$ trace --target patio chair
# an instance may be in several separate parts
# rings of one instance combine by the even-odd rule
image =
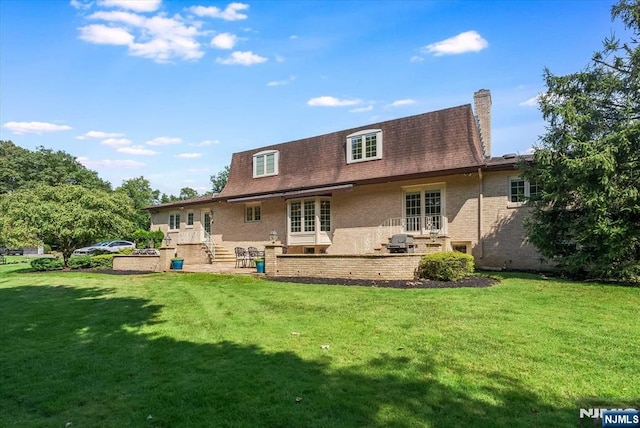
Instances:
[[[257,258],[264,257],[264,252],[259,251],[256,247],[248,247],[248,256],[249,262],[251,266],[255,265],[255,259]]]
[[[236,268],[241,267],[246,267],[247,265],[247,259],[248,255],[247,250],[241,247],[235,247],[236,262],[235,266]]]

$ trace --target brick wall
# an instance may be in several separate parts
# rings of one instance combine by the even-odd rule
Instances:
[[[278,257],[275,271],[266,273],[272,276],[303,277],[336,278],[353,278],[373,280],[409,280],[414,279],[414,273],[419,264],[421,254],[385,254],[383,255],[283,255]]]
[[[119,271],[141,271],[158,272],[162,271],[160,264],[160,256],[124,256],[114,256],[113,261],[113,269]]]
[[[281,247],[266,246],[265,251],[265,267],[267,276],[302,277],[335,278],[353,278],[373,280],[412,280],[415,276],[415,272],[423,255],[417,254],[353,255],[280,255]]]
[[[529,210],[527,207],[510,204],[508,198],[509,177],[515,177],[519,175],[518,170],[487,173],[484,178],[483,216],[482,227],[483,233],[482,248],[477,251],[482,253],[482,258],[476,258],[476,264],[481,267],[495,268],[543,270],[551,268],[549,264],[542,261],[540,255],[534,246],[528,242],[523,224]]]
[[[208,256],[201,243],[195,244],[177,244],[176,249],[177,257],[184,258],[184,265],[189,264],[193,265],[202,264],[208,264],[209,260]]]

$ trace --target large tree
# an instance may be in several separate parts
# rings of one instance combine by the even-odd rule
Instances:
[[[159,190],[152,189],[150,182],[142,176],[123,181],[122,185],[115,190],[125,194],[131,199],[135,212],[132,219],[136,229],[149,230],[150,224],[150,213],[144,209],[159,202],[160,194]]]
[[[593,278],[636,279],[640,277],[640,50],[637,43],[640,33],[640,3],[623,0],[612,8],[613,19],[620,18],[631,34],[626,42],[612,36],[605,40],[603,49],[595,54],[587,67],[582,71],[564,76],[556,76],[546,69],[544,74],[547,90],[540,98],[540,105],[544,118],[548,122],[546,134],[541,137],[532,163],[525,169],[525,177],[532,183],[536,182],[543,188],[540,196],[530,202],[534,208],[526,225],[531,242],[546,256],[570,273]]]
[[[106,190],[111,190],[111,185],[100,178],[96,172],[88,169],[78,162],[75,157],[63,151],[54,151],[40,146],[34,152],[15,145],[12,141],[0,141],[0,194],[11,192],[26,187],[41,183],[50,185],[67,184],[75,184],[90,188]]]
[[[230,169],[231,168],[227,165],[220,171],[216,174],[210,176],[210,180],[212,185],[212,190],[214,194],[219,193],[223,190],[227,183]]]
[[[44,243],[56,247],[63,254],[65,265],[74,250],[98,240],[109,238],[121,238],[130,234],[133,226],[131,220],[133,210],[129,198],[121,192],[109,192],[97,189],[90,189],[77,185],[66,184],[57,186],[39,185],[25,188],[0,196],[0,234],[6,243],[11,246],[38,245]]]

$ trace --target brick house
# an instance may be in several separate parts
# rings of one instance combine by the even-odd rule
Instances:
[[[480,90],[474,94],[475,113],[469,104],[236,153],[232,156],[228,183],[220,194],[150,207],[153,228],[159,228],[170,236],[187,263],[215,262],[238,246],[262,247],[269,242],[269,234],[274,229],[290,254],[373,254],[386,252],[385,244],[392,235],[398,233],[412,233],[419,253],[456,250],[473,254],[478,267],[536,269],[541,267],[541,260],[535,249],[526,242],[522,222],[527,208],[523,206],[523,197],[538,190],[518,176],[516,155],[491,158],[490,112],[491,98],[489,90]],[[210,244],[210,251],[203,251],[202,240]]]

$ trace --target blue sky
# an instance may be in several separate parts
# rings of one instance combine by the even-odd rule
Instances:
[[[116,187],[124,180],[143,175],[151,181],[152,187],[174,195],[187,186],[202,192],[210,188],[209,176],[230,163],[231,153],[473,102],[473,91],[486,88],[492,91],[493,155],[527,152],[545,128],[534,98],[545,88],[541,77],[545,66],[560,76],[582,69],[607,35],[624,35],[621,25],[610,20],[611,1],[268,1],[227,3],[201,0],[0,0],[0,137],[32,150],[38,146],[67,151]]]

